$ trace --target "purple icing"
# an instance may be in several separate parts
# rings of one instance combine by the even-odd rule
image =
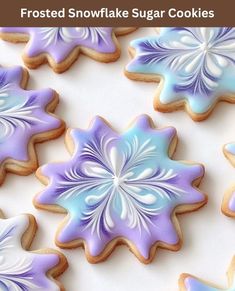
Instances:
[[[168,156],[168,149],[172,140],[176,133],[172,127],[158,130],[150,128],[149,117],[140,115],[132,127],[122,134],[115,133],[101,118],[96,117],[88,131],[74,129],[69,132],[74,144],[74,152],[72,158],[66,162],[49,164],[40,168],[40,173],[49,178],[50,182],[47,188],[35,198],[36,204],[43,206],[56,204],[66,209],[69,215],[64,227],[60,229],[56,239],[59,244],[65,246],[75,239],[84,239],[92,256],[97,256],[104,250],[107,243],[118,237],[124,237],[134,244],[142,257],[147,260],[151,246],[158,240],[172,246],[179,242],[179,238],[171,219],[172,213],[177,206],[200,203],[205,202],[205,196],[191,185],[194,180],[202,176],[204,171],[202,166],[189,164],[171,160]]]
[[[49,114],[45,110],[46,106],[53,100],[54,92],[52,89],[35,90],[25,90],[20,87],[20,85],[23,75],[23,70],[21,67],[5,68],[1,67],[0,70],[0,163],[9,158],[12,159],[22,161],[29,161],[28,145],[31,138],[36,134],[45,133],[58,128],[61,126],[61,121]]]
[[[186,291],[223,291],[220,289],[219,289],[212,287],[201,281],[193,277],[187,277],[184,282],[185,283]],[[227,289],[227,291],[232,291],[231,289]],[[224,291],[226,290],[222,289],[224,290]]]
[[[59,291],[60,289],[56,283],[47,276],[48,271],[56,267],[60,264],[60,259],[58,254],[47,251],[47,253],[43,252],[29,252],[24,250],[21,245],[21,239],[25,232],[27,231],[29,223],[29,219],[27,215],[21,215],[8,219],[0,219],[0,257],[1,261],[0,268],[0,288],[2,291],[15,290],[22,290],[26,291],[35,290],[42,290]]]
[[[203,113],[209,113],[217,101],[223,96],[224,101],[226,96],[229,101],[234,102],[235,85],[233,81],[235,74],[235,60],[234,56],[235,46],[235,29],[232,27],[168,27],[160,29],[160,34],[153,36],[148,36],[131,42],[132,51],[136,51],[134,57],[126,67],[126,71],[129,75],[133,74],[134,79],[138,73],[140,79],[145,80],[151,77],[152,79],[158,77],[163,81],[155,97],[155,107],[164,111],[168,110],[173,110],[183,104],[187,105],[187,110],[195,120],[204,119]],[[172,106],[176,104],[175,108]]]
[[[229,208],[231,211],[235,212],[235,193],[233,192],[232,192],[230,197],[229,204]]]
[[[27,45],[25,54],[29,57],[34,57],[40,55],[38,54],[47,53],[53,58],[56,63],[59,63],[65,60],[68,55],[72,52],[74,48],[78,47],[82,47],[86,48],[91,49],[99,53],[114,53],[116,50],[116,46],[114,42],[112,37],[112,33],[113,29],[110,27],[2,27],[0,30],[1,33],[8,33],[17,34],[15,33],[25,34],[29,35],[29,41]]]

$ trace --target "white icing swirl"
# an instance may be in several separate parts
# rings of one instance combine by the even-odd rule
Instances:
[[[41,37],[44,42],[44,46],[46,47],[51,45],[55,45],[58,41],[62,41],[66,43],[70,43],[75,40],[89,40],[93,44],[100,44],[98,43],[103,42],[107,43],[107,32],[105,28],[99,27],[70,27],[72,28],[64,27],[46,27],[44,28],[40,28],[40,34],[43,36]]]
[[[150,138],[143,142],[135,135],[132,141],[127,141],[122,149],[116,147],[114,138],[101,137],[100,142],[96,141],[88,142],[84,147],[81,154],[82,161],[79,169],[74,167],[66,171],[63,180],[60,180],[56,190],[61,201],[72,200],[81,195],[85,195],[84,200],[86,208],[82,214],[82,219],[85,229],[90,229],[92,233],[96,233],[100,238],[103,229],[108,232],[111,232],[115,225],[113,216],[115,212],[120,219],[126,222],[129,228],[133,229],[137,228],[141,233],[144,229],[149,234],[149,225],[153,225],[151,218],[159,214],[164,207],[164,201],[170,201],[174,197],[178,197],[184,194],[183,190],[173,182],[178,178],[172,169],[167,169],[153,168],[146,165],[147,162],[157,155],[156,145],[152,145]]]
[[[18,236],[20,234],[19,229],[23,228],[27,228],[28,221],[27,221],[26,217],[22,216],[18,218],[18,223],[13,219],[5,220],[7,219],[0,219],[0,289],[6,291],[10,290],[15,291],[22,291],[23,289],[28,291],[37,290],[40,288],[33,280],[32,272],[33,256],[29,255],[19,247],[20,239]]]

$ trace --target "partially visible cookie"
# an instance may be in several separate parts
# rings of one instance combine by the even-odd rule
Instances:
[[[217,287],[211,283],[204,281],[201,280],[191,275],[187,274],[182,274],[180,277],[179,281],[179,285],[180,291],[231,291],[235,290],[235,283],[234,279],[235,267],[235,257],[233,257],[233,258],[227,273],[228,281],[228,288],[225,288],[227,289]]]
[[[120,55],[120,47],[118,42],[116,36],[126,34],[135,30],[135,28],[127,27],[118,28],[104,27],[2,27],[0,30],[0,37],[4,40],[15,42],[28,42],[23,55],[24,64],[31,69],[36,68],[43,63],[48,62],[54,71],[58,73],[61,73],[68,69],[78,57],[80,53],[82,53],[100,62],[111,62],[117,60]]]
[[[222,204],[222,212],[226,215],[231,217],[235,217],[235,185],[234,185],[227,190],[224,196]],[[235,168],[235,143],[229,143],[224,146],[223,151],[225,156],[231,163]]]
[[[34,237],[37,227],[36,221],[32,215],[21,215],[8,219],[4,219],[1,212],[0,219],[0,290],[5,291],[21,290],[28,291],[36,291],[43,290],[54,291],[65,290],[62,284],[58,281],[54,279],[62,274],[67,269],[67,260],[62,254],[57,251],[49,249],[44,249],[33,251],[27,251]]]
[[[59,136],[64,130],[64,123],[54,115],[52,113],[55,109],[59,101],[57,93],[51,89],[33,90],[25,90],[28,78],[28,74],[26,70],[21,67],[16,67],[8,68],[0,67],[0,182],[1,184],[7,171],[22,175],[27,175],[36,169],[38,165],[35,150],[35,143],[51,139]]]
[[[130,52],[134,59],[126,66],[125,73],[128,77],[134,80],[149,81],[155,81],[159,83],[154,100],[154,109],[164,112],[169,112],[183,108],[190,114],[191,118],[197,121],[205,120],[212,111],[217,102],[224,101],[235,103],[235,28],[223,27],[214,28],[180,27],[162,28],[159,35],[151,36],[132,41],[130,45]]]
[[[188,212],[198,209],[206,203],[206,196],[196,188],[199,184],[204,174],[204,169],[202,165],[183,161],[175,161],[171,159],[175,150],[177,141],[175,128],[154,129],[151,118],[144,115],[138,117],[126,132],[119,134],[115,131],[101,117],[96,117],[88,130],[74,129],[69,130],[66,139],[66,143],[72,156],[70,160],[63,162],[53,163],[40,167],[36,173],[38,177],[48,187],[34,198],[35,207],[68,214],[59,227],[56,236],[56,244],[63,248],[72,248],[83,245],[88,260],[92,263],[96,263],[106,259],[118,244],[126,244],[142,263],[148,263],[153,259],[157,248],[163,248],[177,251],[182,243],[182,236],[176,214]]]

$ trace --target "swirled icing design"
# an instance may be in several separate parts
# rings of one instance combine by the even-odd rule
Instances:
[[[3,291],[36,291],[42,290],[59,291],[60,289],[58,285],[47,277],[47,272],[59,263],[59,257],[57,254],[49,253],[43,253],[29,252],[23,249],[21,245],[21,239],[28,227],[29,223],[29,219],[27,215],[22,215],[8,219],[0,219],[0,289]]]
[[[205,199],[204,195],[191,186],[192,182],[203,175],[203,168],[199,165],[192,165],[174,161],[168,157],[168,149],[176,131],[172,127],[161,130],[155,130],[151,128],[148,117],[140,116],[132,127],[126,132],[120,135],[111,129],[104,120],[98,117],[95,118],[90,129],[86,131],[76,129],[70,130],[70,134],[74,148],[73,156],[69,161],[61,163],[54,163],[43,166],[38,170],[39,178],[44,175],[50,182],[46,189],[35,198],[35,204],[43,209],[57,204],[68,212],[68,216],[60,229],[56,238],[57,243],[66,247],[72,241],[80,239],[85,240],[91,256],[98,256],[109,242],[118,237],[123,237],[133,242],[143,258],[148,259],[151,246],[157,241],[162,241],[170,245],[179,243],[179,238],[171,219],[171,214],[178,205],[204,203]]]
[[[23,58],[27,66],[32,67],[36,67],[43,62],[46,58],[56,72],[62,72],[68,68],[81,52],[99,61],[107,62],[117,60],[120,54],[120,49],[116,39],[116,35],[127,33],[135,29],[126,28],[122,28],[122,31],[108,27],[0,27],[0,34],[4,40],[11,40],[15,39],[18,41],[26,41],[25,34],[29,39],[23,55]]]
[[[0,163],[2,167],[9,159],[20,162],[25,163],[29,162],[30,158],[28,148],[31,140],[35,135],[49,132],[48,133],[48,137],[50,131],[59,129],[62,125],[61,121],[50,114],[46,112],[46,108],[53,100],[55,92],[51,89],[35,90],[26,90],[21,87],[22,80],[25,79],[25,71],[20,67],[6,68],[0,67]],[[24,167],[28,167],[25,164]]]
[[[175,27],[161,29],[160,35],[148,37],[131,42],[131,46],[135,51],[135,57],[126,67],[126,72],[147,75],[157,75],[162,77],[164,81],[163,88],[158,98],[160,103],[164,105],[170,105],[185,99],[190,110],[193,114],[204,114],[211,110],[217,100],[221,97],[227,96],[232,99],[235,92],[235,84],[233,80],[235,76],[235,29],[227,27],[198,28],[196,27]]]

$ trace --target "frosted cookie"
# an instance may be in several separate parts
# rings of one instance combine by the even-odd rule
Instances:
[[[119,134],[115,131],[101,117],[96,117],[88,130],[74,129],[69,130],[66,139],[66,143],[72,156],[70,160],[65,162],[53,163],[42,166],[36,173],[38,178],[48,187],[34,198],[35,207],[68,214],[59,227],[56,236],[56,244],[63,248],[72,248],[83,245],[88,261],[94,263],[105,260],[117,244],[126,244],[142,263],[148,263],[152,260],[158,247],[177,251],[181,245],[181,233],[176,214],[192,211],[197,209],[206,203],[206,197],[197,188],[204,173],[203,166],[186,162],[172,160],[171,158],[175,150],[177,141],[175,128],[154,129],[149,118],[144,115],[137,118],[126,132]]]
[[[1,213],[0,224],[0,291],[19,291],[17,290],[32,291],[46,290],[55,291],[64,290],[64,288],[60,282],[54,279],[65,271],[67,267],[67,260],[62,254],[54,250],[48,249],[33,251],[27,251],[29,248],[35,234],[37,226],[34,217],[31,215],[21,215],[8,219],[4,219]]]
[[[231,291],[235,290],[234,271],[235,273],[235,257],[233,257],[233,258],[227,273],[228,281],[228,288],[225,288],[227,289],[217,287],[211,283],[204,281],[201,280],[195,277],[188,274],[182,274],[179,280],[179,283],[180,291]]]
[[[164,112],[168,112],[183,108],[187,111],[194,120],[199,121],[207,118],[218,101],[225,101],[235,103],[235,29],[226,27],[214,28],[175,27],[161,29],[160,34],[155,36],[135,40],[131,42],[130,52],[134,59],[126,67],[125,74],[130,78],[134,80],[149,81],[157,81],[159,83],[154,100],[154,109]]]
[[[224,196],[222,204],[222,212],[226,215],[231,217],[235,217],[235,186],[233,186],[228,189]],[[235,143],[228,143],[230,144],[226,144],[223,149],[224,154],[234,167],[235,167]]]
[[[0,30],[0,37],[4,40],[15,42],[28,42],[23,55],[23,59],[26,66],[31,69],[36,68],[43,63],[48,62],[54,71],[58,73],[61,73],[68,69],[78,57],[80,53],[82,53],[100,62],[111,62],[117,60],[120,55],[120,46],[117,40],[116,36],[125,34],[131,32],[136,29],[128,27],[126,28],[96,27],[2,27]]]
[[[1,184],[7,171],[22,175],[27,175],[36,169],[38,165],[34,145],[36,142],[40,142],[54,138],[60,135],[64,129],[64,123],[52,114],[58,102],[58,97],[56,92],[51,89],[35,90],[25,90],[28,78],[28,72],[20,67],[4,68],[0,66],[0,182]]]

